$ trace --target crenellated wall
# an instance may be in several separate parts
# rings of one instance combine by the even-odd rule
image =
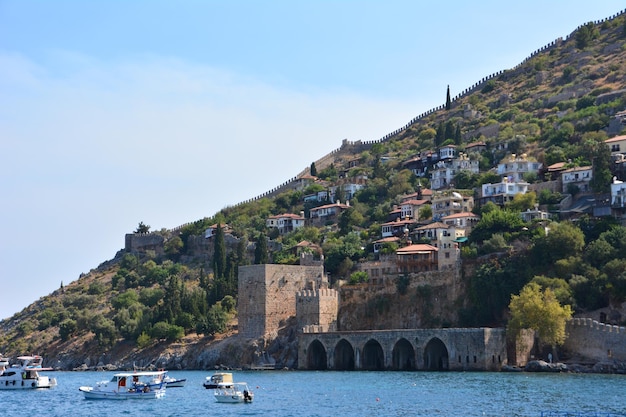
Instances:
[[[568,351],[573,352],[586,358],[599,361],[604,360],[609,360],[626,361],[626,328],[620,326],[605,324],[589,318],[574,318],[568,322],[566,327],[567,337],[563,347]]]
[[[296,297],[296,315],[299,327],[313,325],[318,326],[316,331],[335,331],[337,328],[337,319],[339,307],[339,292],[333,289],[326,288],[317,290],[306,290],[297,292]]]
[[[318,266],[264,264],[258,265],[240,266],[238,278],[238,326],[239,334],[246,338],[255,338],[266,337],[271,339],[275,338],[282,323],[291,317],[296,316],[296,294],[302,290],[328,287],[328,281],[322,265]]]
[[[144,253],[148,251],[154,251],[157,256],[164,255],[164,238],[161,234],[151,233],[142,234],[134,233],[125,235],[125,251],[132,253]]]

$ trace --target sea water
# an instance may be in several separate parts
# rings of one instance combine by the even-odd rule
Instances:
[[[164,398],[153,400],[86,400],[77,388],[112,378],[113,372],[49,372],[45,374],[56,377],[58,385],[51,389],[8,391],[0,391],[0,412],[2,416],[44,416],[48,417],[85,416],[274,416],[278,417],[391,416],[526,416],[538,417],[553,412],[572,414],[552,414],[560,416],[626,416],[626,375],[530,373],[457,372],[261,371],[233,371],[235,381],[247,382],[255,395],[253,404],[222,404],[215,401],[212,390],[205,389],[202,384],[211,371],[170,371],[171,376],[187,379],[186,387],[168,388]]]

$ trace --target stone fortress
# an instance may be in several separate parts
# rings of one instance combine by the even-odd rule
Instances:
[[[523,365],[538,352],[531,352],[532,338],[519,345],[507,343],[505,329],[462,329],[456,328],[341,331],[339,324],[342,292],[330,288],[321,263],[317,265],[300,263],[302,265],[256,265],[239,267],[239,335],[248,339],[262,338],[268,340],[275,338],[280,328],[294,317],[300,330],[298,334],[298,368],[306,369],[498,370],[504,365]],[[567,327],[568,336],[563,348],[574,355],[597,361],[626,361],[626,328],[605,324],[598,318],[578,318],[571,320]],[[316,169],[324,169],[339,158],[370,149],[374,144],[384,142],[404,132],[421,119],[443,109],[439,106],[414,118],[406,125],[375,141],[342,141],[342,146],[315,162]],[[524,64],[538,54],[561,45],[564,39],[560,38],[535,52],[513,69],[496,73],[484,78],[452,99],[453,105],[461,98],[483,88],[490,80],[524,70]],[[126,251],[152,251],[158,255],[163,253],[163,237],[155,234],[126,235]],[[287,190],[298,189],[302,180],[309,172],[308,167],[297,176],[265,193],[240,204],[263,198],[270,198]],[[414,278],[435,281],[448,281],[447,285],[457,285],[460,275],[454,265],[450,270],[426,272]],[[208,257],[211,252],[211,240],[204,237],[190,237],[196,239],[189,243],[201,256]],[[610,20],[626,12],[621,12],[604,20]]]
[[[507,365],[524,366],[530,359],[543,359],[540,352],[533,350],[532,336],[511,346],[503,328],[416,328],[410,329],[387,326],[383,329],[350,331],[341,328],[341,300],[365,298],[365,293],[381,290],[368,285],[331,289],[323,265],[323,259],[315,260],[310,254],[301,254],[300,265],[284,265],[272,264],[240,266],[238,280],[238,336],[247,339],[263,339],[266,343],[276,339],[279,330],[295,319],[297,325],[298,369],[379,370],[453,370],[496,371]],[[605,317],[572,319],[567,327],[568,337],[563,348],[573,356],[599,362],[626,361],[626,328],[602,323],[611,312],[600,312]],[[446,292],[457,293],[461,276],[457,267],[423,272],[410,276],[416,285],[434,286],[438,282]],[[125,252],[164,254],[165,237],[157,233],[125,235]],[[209,259],[212,252],[212,239],[199,236],[191,238],[192,256]],[[224,239],[231,250],[237,246],[238,239],[227,232]],[[252,246],[248,252],[255,252]]]

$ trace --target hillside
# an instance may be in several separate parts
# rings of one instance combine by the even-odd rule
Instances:
[[[132,236],[150,235],[155,243],[142,251],[122,251],[93,270],[0,323],[0,352],[12,357],[28,352],[42,354],[62,370],[113,363],[122,366],[154,364],[170,368],[210,368],[217,365],[238,366],[259,363],[259,357],[270,353],[280,366],[294,366],[292,323],[284,323],[284,331],[274,340],[241,342],[230,336],[236,333],[237,267],[253,263],[297,263],[297,245],[306,240],[324,253],[324,265],[334,284],[367,282],[358,266],[376,260],[373,247],[382,238],[381,227],[406,196],[431,188],[433,166],[422,167],[419,161],[446,146],[476,162],[480,172],[460,172],[442,189],[481,199],[481,186],[501,181],[495,170],[503,159],[523,155],[544,168],[524,178],[530,185],[527,197],[504,202],[500,208],[491,203],[476,204],[475,212],[483,217],[462,249],[463,283],[452,291],[443,287],[418,287],[407,282],[409,296],[395,291],[399,284],[384,287],[363,302],[356,299],[343,305],[339,320],[346,329],[365,329],[377,326],[505,326],[509,298],[535,277],[544,277],[543,285],[562,288],[562,302],[573,305],[578,313],[604,309],[622,323],[617,306],[626,299],[626,263],[626,231],[614,216],[594,217],[588,212],[570,215],[576,201],[609,193],[612,177],[625,179],[619,165],[612,164],[605,140],[623,132],[619,113],[626,110],[626,17],[621,14],[605,21],[581,25],[568,38],[555,40],[512,69],[489,75],[440,107],[424,113],[378,141],[349,143],[310,165],[297,178],[261,196],[173,230],[152,231],[141,223]],[[303,213],[307,218],[327,201],[309,197],[332,194],[346,205],[345,212],[334,221],[324,221],[284,233],[266,226],[268,217],[289,213]],[[548,167],[559,164],[565,169],[593,167],[593,179],[588,188],[556,189]],[[552,234],[546,236],[543,223],[512,223],[507,213],[527,211],[536,205],[553,214]],[[424,225],[437,219],[421,212]],[[212,240],[205,238],[208,229],[215,233]],[[487,224],[486,218],[504,221]]]

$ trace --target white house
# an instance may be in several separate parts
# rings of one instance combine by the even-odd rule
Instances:
[[[419,210],[424,204],[428,204],[430,202],[426,200],[422,200],[410,199],[412,200],[405,201],[400,204],[400,213],[401,211],[400,217],[403,219],[412,219],[419,220]]]
[[[453,226],[458,230],[461,229],[465,230],[465,235],[469,235],[469,233],[473,227],[477,224],[480,219],[479,215],[469,212],[465,212],[461,213],[457,213],[442,217],[440,222]]]
[[[304,212],[300,212],[302,213],[299,215],[288,213],[272,216],[266,219],[266,226],[269,228],[277,228],[280,235],[285,234],[293,231],[304,226],[305,223]]]
[[[567,193],[570,186],[577,186],[581,192],[586,192],[590,191],[590,182],[592,178],[593,174],[593,166],[584,166],[582,167],[576,167],[565,170],[561,172],[562,186],[562,192]]]
[[[626,153],[626,135],[621,135],[605,140],[605,144],[610,148],[611,155],[622,154]]]
[[[626,208],[626,183],[625,183],[614,178],[611,187],[611,206],[614,208]]]
[[[452,184],[455,176],[462,171],[467,171],[473,174],[479,173],[479,160],[470,160],[466,154],[461,153],[458,158],[456,158],[451,161],[440,161],[434,166],[430,176],[431,178],[431,188],[434,190],[445,188]]]
[[[455,213],[471,212],[474,207],[474,198],[470,195],[462,195],[459,191],[449,190],[437,191],[433,194],[432,205],[432,209],[433,219],[437,220]]]
[[[463,229],[458,230],[453,226],[439,222],[435,222],[415,229],[415,232],[418,238],[425,238],[430,239],[430,244],[438,249],[437,254],[439,269],[449,268],[456,264],[459,258],[460,254],[458,245],[455,241],[460,237],[466,236]]]
[[[503,182],[493,184],[491,183],[483,184],[481,188],[481,193],[480,204],[481,206],[491,201],[500,206],[503,206],[506,202],[510,201],[518,194],[526,194],[528,191],[529,183],[524,181],[514,182],[516,181],[511,182],[505,176],[502,181]]]
[[[498,164],[496,171],[497,174],[511,182],[519,182],[524,180],[524,175],[528,173],[536,173],[542,168],[542,164],[536,161],[530,159],[524,154],[517,156],[513,153]]]

